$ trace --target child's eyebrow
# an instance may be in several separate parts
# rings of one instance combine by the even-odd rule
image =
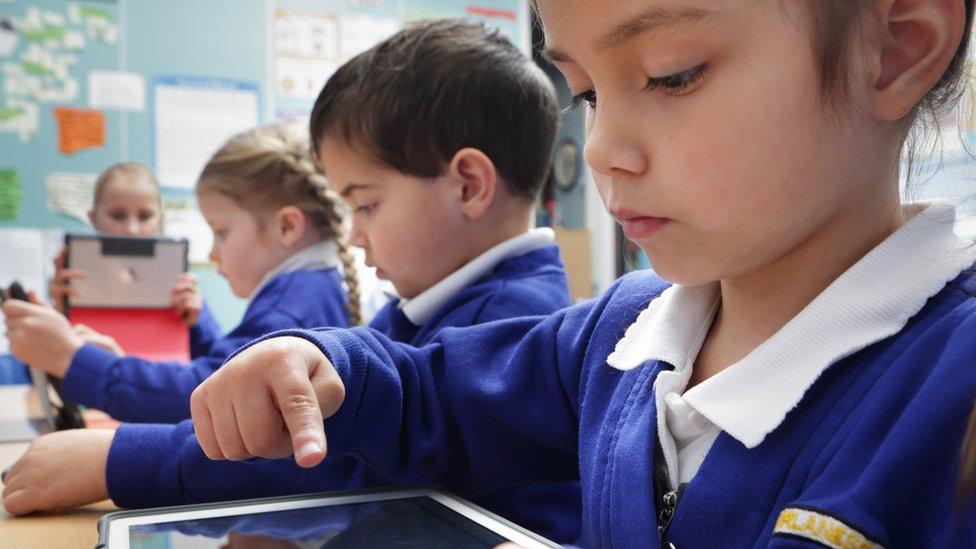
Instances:
[[[715,16],[718,12],[712,9],[693,7],[667,8],[653,7],[642,12],[617,25],[594,42],[595,51],[601,51],[618,47],[627,42],[647,32],[677,25],[698,22]],[[551,62],[563,62],[572,61],[569,56],[560,50],[548,47],[544,47],[541,54]]]
[[[354,192],[358,190],[364,189],[373,186],[369,184],[359,183],[349,183],[340,193],[340,197],[346,198],[350,196]]]

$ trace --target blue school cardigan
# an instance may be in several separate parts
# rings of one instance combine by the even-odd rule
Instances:
[[[401,345],[368,330],[284,331],[313,342],[331,359],[346,387],[344,406],[325,423],[331,453],[352,453],[389,474],[415,474],[451,486],[466,497],[534,482],[582,479],[584,547],[645,547],[662,543],[654,491],[656,424],[653,381],[669,365],[653,360],[626,372],[609,367],[605,361],[626,329],[667,284],[652,275],[638,272],[618,281],[600,300],[564,310],[539,323],[528,319],[507,320],[466,329],[445,329],[422,349]],[[777,429],[751,450],[722,432],[693,480],[687,486],[662,537],[677,547],[816,547],[823,540],[843,546],[976,547],[976,502],[955,504],[960,446],[976,392],[976,269],[970,268],[935,294],[901,331],[829,366]]]
[[[334,268],[316,271],[299,270],[273,277],[257,294],[246,309],[241,324],[211,345],[207,353],[186,363],[162,361],[154,362],[134,356],[120,357],[98,346],[86,344],[75,353],[63,382],[64,397],[74,402],[102,410],[118,420],[130,422],[177,422],[190,417],[189,400],[192,391],[218,368],[235,349],[248,342],[280,329],[331,326],[348,327],[345,292],[342,288],[340,272]]]
[[[301,469],[291,460],[253,460],[245,462],[210,462],[200,449],[189,421],[175,426],[123,425],[117,433],[110,452],[107,474],[111,498],[122,507],[141,507],[272,496],[370,486],[424,482],[429,480],[419,475],[387,475],[361,463],[358,456],[330,459],[312,470]],[[565,274],[556,246],[550,246],[501,261],[489,274],[451,297],[423,326],[412,325],[394,300],[384,307],[369,325],[373,333],[414,346],[424,345],[446,328],[470,326],[500,319],[552,313],[570,304]],[[539,485],[480,494],[479,503],[526,527],[563,541],[572,541],[578,537],[581,511],[578,481]],[[475,373],[483,365],[467,365]],[[542,317],[536,316],[527,322],[537,323]]]

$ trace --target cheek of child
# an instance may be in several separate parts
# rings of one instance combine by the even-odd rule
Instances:
[[[3,480],[3,506],[11,514],[22,515],[37,511],[79,506],[104,500],[108,498],[105,470],[110,447],[115,434],[114,430],[88,429],[63,431],[40,437],[32,442],[23,456],[6,471]]]

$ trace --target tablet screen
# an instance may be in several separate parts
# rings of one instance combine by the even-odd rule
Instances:
[[[338,505],[318,506],[256,512],[252,509],[245,514],[222,514],[214,516],[178,519],[178,514],[153,522],[127,525],[128,548],[190,548],[279,547],[339,549],[365,547],[490,548],[507,541],[516,541],[529,546],[547,546],[522,535],[509,525],[472,509],[456,507],[435,495],[343,503]],[[123,546],[110,543],[111,548]],[[110,526],[114,530],[123,524]]]

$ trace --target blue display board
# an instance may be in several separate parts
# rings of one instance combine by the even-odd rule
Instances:
[[[9,0],[0,2],[0,122],[0,227],[58,228],[75,231],[89,230],[76,210],[74,217],[49,208],[46,187],[50,174],[82,174],[91,177],[117,161],[138,161],[157,168],[154,138],[153,86],[160,78],[183,77],[232,81],[256,90],[260,99],[258,123],[267,123],[294,114],[299,124],[314,98],[285,94],[276,83],[276,71],[282,66],[281,46],[275,44],[275,19],[280,10],[300,10],[341,20],[352,15],[394,21],[401,26],[409,20],[436,17],[471,17],[500,27],[517,44],[528,52],[530,39],[528,5],[524,0],[265,0],[177,0],[155,1],[131,0]],[[116,71],[138,76],[145,84],[145,107],[138,111],[101,109],[103,141],[99,146],[81,148],[69,155],[60,151],[55,109],[69,108],[90,115],[92,95],[88,81],[90,73],[101,71]],[[207,266],[192,267],[218,320],[226,328],[235,325],[245,304],[231,295],[225,281]],[[163,195],[166,205],[193,206],[193,190],[166,188]],[[75,123],[84,140],[100,137],[97,130]],[[36,113],[36,125],[22,120],[25,103]]]

